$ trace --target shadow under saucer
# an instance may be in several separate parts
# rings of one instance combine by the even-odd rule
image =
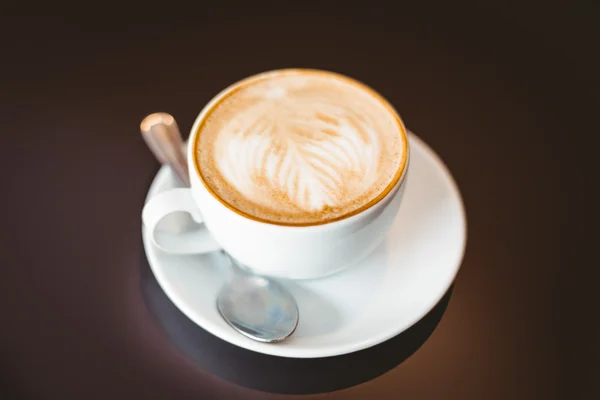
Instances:
[[[185,354],[200,368],[230,382],[253,389],[269,392],[291,394],[304,394],[329,392],[353,386],[373,379],[394,368],[408,358],[424,344],[439,323],[449,303],[453,288],[453,284],[435,307],[418,322],[407,330],[392,338],[373,347],[352,353],[332,357],[318,358],[289,358],[267,355],[244,349],[229,343],[209,333],[189,319],[171,302],[156,280],[145,257],[142,253],[141,262],[141,284],[145,302],[173,344]]]

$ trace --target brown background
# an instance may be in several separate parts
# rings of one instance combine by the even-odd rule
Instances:
[[[397,107],[408,127],[430,144],[449,166],[463,194],[468,216],[468,248],[448,309],[433,335],[414,355],[393,370],[366,383],[331,394],[315,395],[311,398],[352,399],[362,398],[457,399],[560,398],[566,386],[562,368],[563,349],[559,329],[559,265],[569,254],[558,242],[568,223],[569,192],[584,178],[556,168],[556,160],[576,160],[574,147],[567,144],[566,126],[574,127],[560,106],[582,82],[583,60],[578,57],[591,30],[592,12],[551,9],[549,4],[485,9],[456,6],[442,10],[428,5],[421,11],[376,7],[369,1],[362,6],[325,9],[303,3],[280,8],[221,10],[155,10],[154,17],[124,16],[18,17],[5,13],[0,21],[0,106],[2,201],[0,371],[3,379],[0,392],[15,398],[47,399],[280,398],[274,395],[238,387],[200,370],[168,341],[145,304],[140,288],[140,212],[148,185],[158,167],[139,136],[139,122],[148,112],[172,112],[185,135],[202,106],[222,88],[247,75],[279,67],[315,67],[344,73],[370,84]]]

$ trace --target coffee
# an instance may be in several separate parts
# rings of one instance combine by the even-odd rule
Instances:
[[[337,74],[313,70],[280,70],[252,77],[233,87],[211,105],[199,127],[195,148],[198,171],[205,183],[216,196],[239,212],[258,220],[279,224],[302,225],[319,224],[341,219],[364,209],[387,193],[398,179],[405,166],[407,153],[406,137],[401,123],[392,108],[378,95],[362,84]]]

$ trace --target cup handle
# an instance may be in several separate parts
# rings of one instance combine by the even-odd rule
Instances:
[[[196,223],[201,224],[203,220],[199,210],[195,203],[189,188],[176,188],[159,193],[151,198],[145,205],[142,212],[142,219],[146,228],[150,232],[150,236],[153,243],[159,249],[168,253],[179,254],[198,254],[212,252],[222,248],[214,239],[204,224],[200,225],[193,224],[192,229],[187,229],[183,232],[177,233],[173,233],[167,232],[158,228],[158,224],[168,215],[175,212],[186,212],[190,214],[192,218]]]

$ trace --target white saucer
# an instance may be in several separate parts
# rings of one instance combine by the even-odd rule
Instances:
[[[173,303],[190,319],[207,331],[224,340],[246,349],[270,355],[298,358],[326,357],[353,352],[376,345],[406,330],[429,312],[449,289],[460,267],[466,244],[466,218],[458,188],[441,160],[422,140],[412,134],[410,138],[411,156],[409,175],[403,203],[384,244],[357,266],[333,276],[319,280],[282,282],[294,295],[299,305],[300,319],[296,332],[287,340],[278,344],[258,343],[236,332],[219,316],[215,303],[216,295],[223,282],[220,266],[222,259],[218,253],[194,256],[177,256],[163,253],[152,246],[147,234],[143,231],[143,242],[150,266],[158,282]],[[148,198],[161,191],[176,186],[174,176],[168,168],[161,168],[149,190]]]

